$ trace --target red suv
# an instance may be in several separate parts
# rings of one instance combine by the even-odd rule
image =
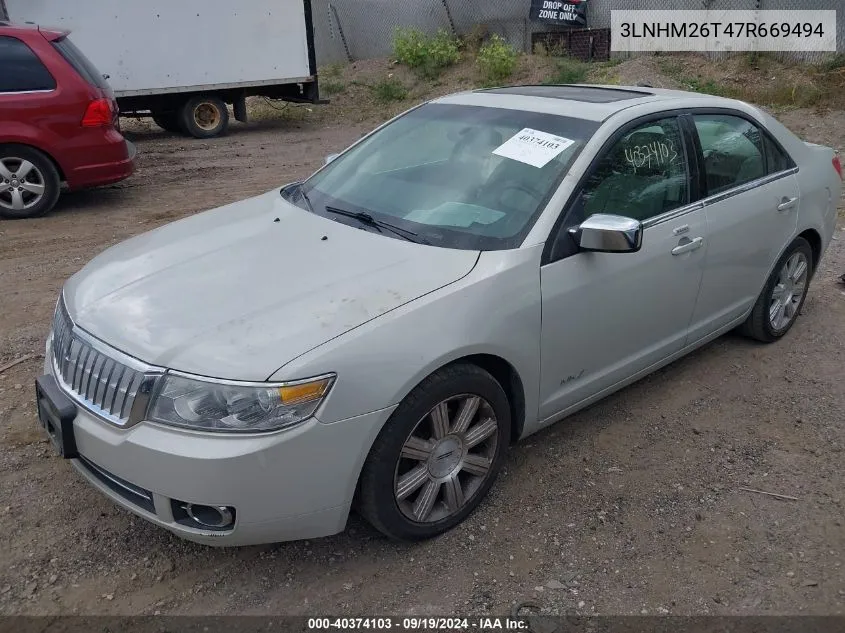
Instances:
[[[14,25],[0,21],[0,164],[0,216],[8,218],[27,218],[45,214],[56,204],[62,181],[72,190],[116,182],[129,176],[133,172],[135,149],[119,132],[118,109],[113,92],[103,76],[68,38],[68,32],[40,29],[36,26]]]

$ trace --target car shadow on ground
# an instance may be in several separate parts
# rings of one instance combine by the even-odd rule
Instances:
[[[71,212],[75,214],[95,214],[99,212],[113,211],[114,207],[131,204],[133,194],[131,190],[134,188],[131,179],[114,185],[76,191],[63,191],[56,205],[47,217],[53,215]]]

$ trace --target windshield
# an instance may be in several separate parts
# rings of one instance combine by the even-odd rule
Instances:
[[[373,219],[413,232],[422,242],[443,247],[479,250],[498,250],[518,247],[587,140],[596,130],[599,123],[554,115],[497,108],[429,103],[402,116],[327,165],[298,188],[299,195],[289,195],[291,202],[337,221],[362,226],[353,217],[332,213],[331,209],[371,215]],[[401,240],[400,236],[384,230],[384,234]]]

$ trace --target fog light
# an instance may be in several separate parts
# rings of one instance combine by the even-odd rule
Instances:
[[[188,517],[196,524],[207,529],[225,529],[231,527],[234,523],[234,508],[226,506],[210,506],[186,503],[183,507]]]

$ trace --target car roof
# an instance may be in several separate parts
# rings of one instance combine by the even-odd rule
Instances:
[[[38,30],[38,25],[34,23],[14,23],[8,21],[0,20],[0,28],[7,30],[12,29],[10,30],[22,31],[20,30],[29,31]]]
[[[636,106],[650,104],[653,111],[695,106],[721,106],[736,107],[739,102],[724,98],[677,90],[662,89],[640,86],[619,86],[591,84],[563,85],[525,85],[475,90],[448,95],[434,101],[438,103],[502,108],[553,114],[601,122],[620,111]]]
[[[25,39],[39,33],[47,39],[52,41],[68,35],[70,31],[66,29],[59,28],[43,27],[37,24],[31,22],[21,23],[17,23],[0,20],[0,33],[18,36]]]

